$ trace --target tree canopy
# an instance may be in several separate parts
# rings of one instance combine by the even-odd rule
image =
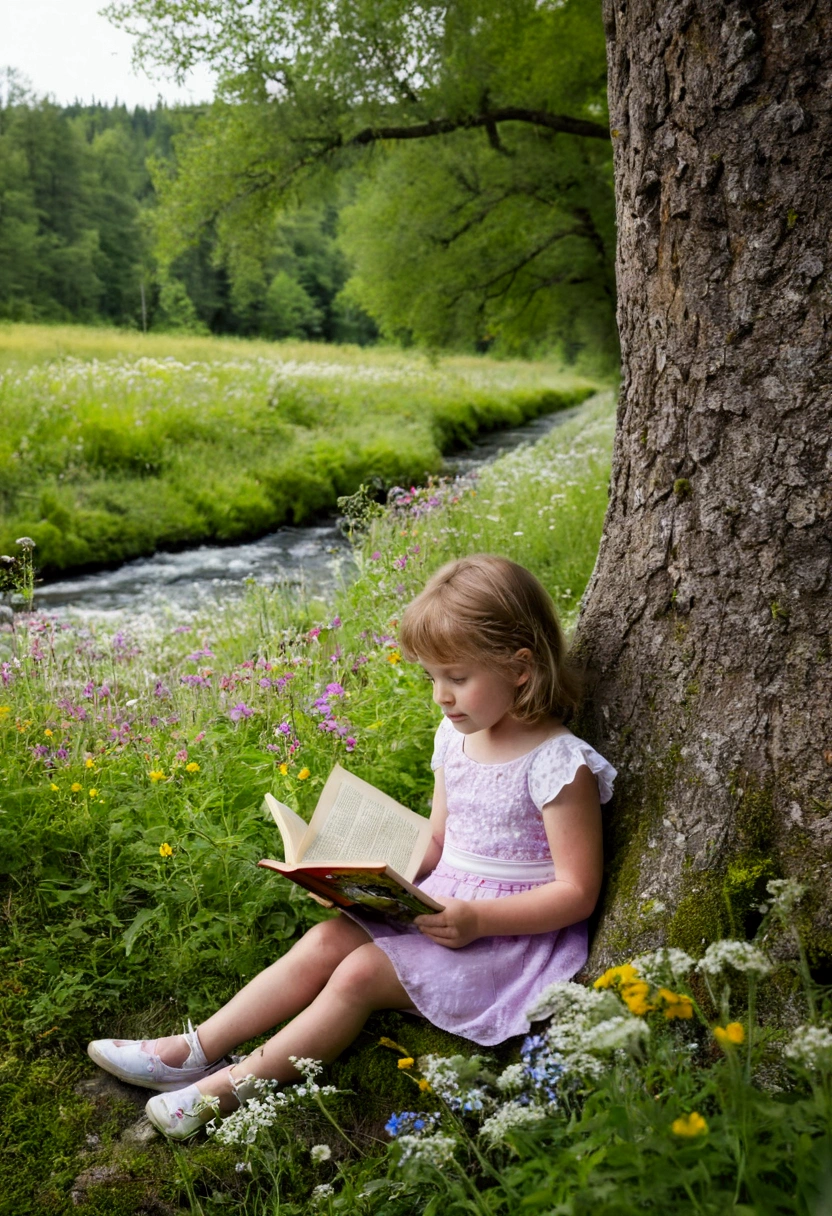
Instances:
[[[178,174],[156,176],[163,203],[159,248],[171,260],[211,229],[233,284],[251,277],[272,237],[276,212],[303,199],[349,202],[345,239],[356,269],[348,296],[369,310],[386,334],[436,344],[469,344],[499,338],[509,348],[531,343],[610,341],[613,327],[613,207],[609,137],[606,120],[604,40],[598,5],[590,0],[513,0],[418,5],[402,0],[294,0],[241,6],[234,0],[116,0],[107,11],[113,20],[135,36],[137,60],[181,77],[197,62],[209,63],[218,75],[217,99],[178,146]]]

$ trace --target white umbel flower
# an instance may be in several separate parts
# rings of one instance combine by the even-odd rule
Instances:
[[[811,1071],[832,1070],[832,1030],[826,1027],[804,1026],[797,1030],[784,1050],[785,1056],[797,1065]]]
[[[750,943],[730,940],[723,940],[711,944],[698,964],[698,969],[708,975],[718,975],[728,966],[750,975],[765,976],[773,970],[773,964],[763,952]]]

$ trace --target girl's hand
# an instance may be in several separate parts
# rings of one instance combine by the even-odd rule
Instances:
[[[476,907],[471,901],[455,899],[447,899],[445,909],[440,913],[417,916],[413,923],[423,934],[439,944],[452,949],[464,947],[481,936]]]

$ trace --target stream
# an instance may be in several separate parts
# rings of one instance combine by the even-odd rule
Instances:
[[[158,552],[151,557],[132,560],[114,568],[40,584],[36,591],[35,605],[40,611],[71,610],[76,614],[100,617],[125,613],[159,616],[171,611],[189,613],[242,593],[248,579],[267,586],[280,584],[304,589],[307,594],[324,594],[349,577],[354,567],[349,544],[339,529],[336,515],[308,525],[283,526],[257,540],[240,544],[204,545],[175,552]],[[489,464],[507,451],[535,442],[578,412],[579,406],[545,415],[521,426],[491,432],[474,441],[469,448],[446,457],[442,472],[451,476],[468,474]]]

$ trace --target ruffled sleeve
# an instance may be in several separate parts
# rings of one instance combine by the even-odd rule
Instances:
[[[431,762],[431,767],[434,771],[438,768],[444,765],[446,754],[451,737],[454,735],[455,731],[453,726],[447,718],[443,717],[436,731],[433,756]]]
[[[539,810],[555,798],[562,788],[573,780],[580,766],[586,764],[597,778],[601,804],[608,802],[612,795],[616,770],[596,751],[584,741],[572,735],[559,735],[549,740],[536,750],[530,767],[528,782],[530,796]]]

